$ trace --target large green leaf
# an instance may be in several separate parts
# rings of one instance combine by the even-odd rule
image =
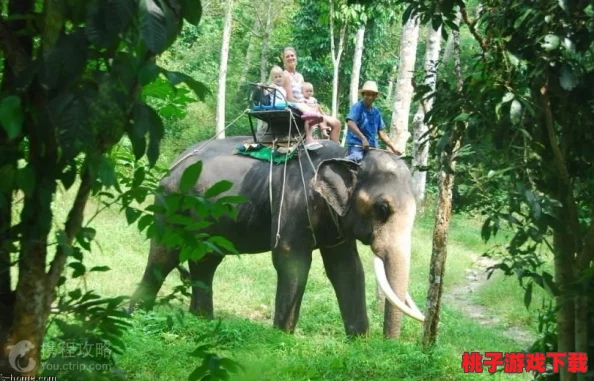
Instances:
[[[164,100],[175,96],[176,88],[169,82],[161,77],[158,77],[151,83],[143,87],[142,94],[142,99],[146,101],[146,97],[152,97]]]
[[[87,59],[87,42],[82,30],[79,29],[70,34],[61,34],[55,44],[48,50],[47,54],[43,55],[42,61],[41,80],[44,85],[50,89],[57,88],[67,88],[75,81],[79,80],[86,67]]]
[[[204,195],[204,197],[209,198],[214,197],[222,193],[227,191],[232,188],[233,184],[229,181],[225,180],[221,180],[213,185],[207,189]]]
[[[149,129],[146,121],[148,118],[145,104],[139,103],[135,103],[133,111],[133,120],[130,124],[127,132],[132,144],[135,159],[138,160],[146,153],[146,135]]]
[[[6,132],[9,140],[13,139],[20,135],[24,118],[20,97],[14,96],[8,96],[0,101],[0,123]]]
[[[181,31],[183,26],[183,19],[177,10],[177,8],[175,12],[171,3],[167,0],[158,0],[160,8],[164,11],[165,19],[165,23],[167,34],[164,50],[165,50],[171,46]]]
[[[190,191],[194,187],[198,180],[202,170],[202,163],[203,162],[199,161],[191,165],[186,168],[183,173],[180,182],[180,192],[185,193]]]
[[[91,129],[89,128],[88,117],[89,116],[88,107],[84,99],[80,95],[66,92],[61,94],[50,103],[49,110],[52,121],[56,127],[58,135],[58,140],[66,158],[69,159],[74,157],[85,148],[92,144],[93,136]]]
[[[202,10],[201,1],[197,0],[183,0],[182,5],[182,11],[184,19],[193,25],[198,25],[202,16]]]
[[[204,101],[205,97],[210,94],[210,91],[206,85],[201,82],[194,80],[193,78],[186,74],[174,71],[169,71],[165,69],[161,69],[171,84],[175,86],[176,85],[183,82],[192,90],[201,101]]]
[[[119,34],[124,31],[132,18],[135,2],[132,0],[104,0],[96,3],[89,7],[87,13],[87,19],[85,31],[87,36],[92,43],[100,47],[106,47],[111,46],[117,42]]]
[[[138,73],[138,79],[139,83],[143,86],[147,85],[151,83],[156,79],[160,72],[160,68],[152,61],[148,61],[140,69]]]
[[[149,161],[150,166],[154,166],[159,155],[160,142],[164,133],[164,127],[161,119],[157,113],[149,106],[143,103],[136,103],[134,111],[134,123],[133,130],[138,137],[142,134],[143,137],[147,130],[149,133],[149,141],[147,153],[147,157]],[[141,151],[135,149],[135,155],[139,158],[136,154]],[[139,141],[143,139],[138,139],[137,144],[143,144]],[[133,145],[135,144],[133,139]]]
[[[164,11],[159,6],[156,0],[140,0],[139,6],[140,16],[140,23],[142,38],[145,44],[149,50],[155,53],[160,53],[165,50],[168,36],[167,33],[166,19]]]

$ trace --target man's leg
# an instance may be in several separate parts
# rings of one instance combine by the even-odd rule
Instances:
[[[356,162],[360,162],[363,158],[364,154],[364,150],[362,148],[358,147],[349,147],[346,154],[345,159],[350,160]]]

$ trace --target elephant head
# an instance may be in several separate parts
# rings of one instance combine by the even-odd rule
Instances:
[[[384,152],[374,150],[367,153],[360,164],[345,159],[329,159],[320,163],[313,185],[314,190],[322,196],[340,218],[343,231],[345,235],[351,234],[366,245],[370,245],[374,254],[374,267],[378,283],[390,304],[385,305],[384,336],[394,337],[399,335],[402,313],[422,322],[424,317],[407,292],[411,258],[412,231],[416,210],[415,200],[413,194],[410,171],[404,161]]]

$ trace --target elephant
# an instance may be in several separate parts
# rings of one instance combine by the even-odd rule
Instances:
[[[207,233],[227,237],[241,254],[272,253],[272,261],[277,274],[277,284],[273,326],[291,334],[295,330],[314,250],[319,248],[326,273],[334,289],[347,336],[367,335],[369,330],[365,291],[365,276],[357,248],[357,240],[371,247],[374,254],[374,267],[378,282],[386,297],[384,316],[384,337],[398,337],[403,313],[422,323],[425,318],[407,292],[411,258],[412,232],[416,211],[410,171],[404,160],[393,154],[378,150],[369,150],[360,163],[344,159],[345,148],[329,140],[320,141],[324,148],[313,151],[299,150],[286,164],[274,165],[267,161],[236,154],[232,152],[249,138],[241,136],[215,140],[203,147],[201,142],[189,148],[175,160],[179,163],[160,183],[164,190],[177,191],[184,169],[201,159],[203,167],[199,180],[190,192],[201,192],[222,179],[232,181],[232,188],[219,196],[242,195],[248,200],[240,204],[235,218],[223,218],[206,229]],[[130,302],[131,311],[140,302],[152,305],[165,277],[179,265],[179,250],[165,248],[152,240],[145,272]],[[193,287],[189,311],[196,315],[213,318],[213,300],[212,285],[215,272],[225,256],[212,252],[197,261],[189,260],[190,276],[194,282],[200,282],[202,287]]]

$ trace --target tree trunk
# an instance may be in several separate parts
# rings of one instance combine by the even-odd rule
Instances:
[[[408,129],[408,122],[413,92],[412,79],[415,65],[417,44],[419,32],[419,21],[417,17],[411,17],[406,23],[403,28],[401,40],[400,55],[400,64],[398,74],[398,80],[396,86],[396,95],[393,107],[392,120],[390,130],[390,137],[394,142],[397,149],[405,155],[406,144],[410,136]]]
[[[226,6],[225,19],[222,42],[220,63],[219,70],[219,78],[217,102],[216,123],[216,128],[217,138],[221,139],[225,138],[225,125],[226,87],[227,67],[231,32],[232,18],[233,0],[227,0]]]
[[[333,68],[333,79],[332,102],[332,116],[336,118],[338,113],[338,84],[339,80],[338,76],[341,57],[343,52],[345,36],[346,32],[346,22],[342,22],[339,39],[338,50],[335,49],[334,32],[334,0],[330,0],[330,29],[331,49]]]
[[[398,70],[399,65],[395,65],[390,75],[389,79],[388,88],[386,92],[386,103],[389,104],[393,104],[393,99],[395,99],[395,84],[397,80]]]
[[[245,59],[243,64],[241,73],[238,85],[238,90],[240,90],[247,79],[247,76],[251,66],[254,54],[254,39],[253,34],[249,36],[248,45],[246,52]]]
[[[362,60],[362,56],[364,47],[363,43],[364,41],[365,28],[365,24],[362,24],[357,31],[356,35],[355,44],[355,49],[353,61],[353,67],[351,76],[350,95],[350,106],[358,101],[358,94],[360,78],[360,73]]]
[[[454,182],[455,158],[456,152],[460,146],[462,135],[466,127],[464,123],[458,122],[442,155],[439,176],[439,195],[435,221],[431,262],[429,277],[429,286],[427,296],[427,311],[425,315],[424,330],[422,342],[425,350],[434,345],[437,339],[441,302],[445,272],[445,265],[447,257],[447,242],[452,206],[452,190]],[[460,50],[459,37],[454,42],[454,55],[460,60]],[[456,73],[458,81],[458,91],[462,91],[462,74],[459,69]],[[430,30],[430,35],[435,32]]]
[[[591,345],[590,341],[594,335],[594,298],[592,294],[587,291],[583,292],[579,295],[576,301],[575,324],[575,352],[587,352],[590,362],[594,355],[594,343]],[[594,255],[594,207],[591,213],[591,222],[585,236],[585,241],[581,249],[581,253],[578,257],[578,268],[583,272],[577,274],[578,278],[593,265]],[[577,381],[587,381],[586,376],[582,374],[577,374]],[[590,278],[590,283],[586,290],[592,290],[594,287],[594,278]]]
[[[425,198],[426,178],[427,173],[425,169],[428,163],[429,145],[428,127],[424,122],[425,114],[431,111],[434,99],[432,96],[431,98],[420,102],[417,112],[413,119],[413,189],[418,207],[422,206]],[[437,63],[439,58],[441,38],[441,27],[435,30],[429,25],[424,64],[425,76],[424,84],[430,88],[431,92],[435,91],[437,72]]]
[[[267,7],[266,18],[262,38],[262,49],[261,53],[260,74],[260,83],[266,83],[268,75],[268,62],[269,40],[272,29],[272,20],[273,2],[272,0],[268,0]]]
[[[454,174],[444,168],[450,167],[455,170],[455,163],[454,152],[458,149],[461,139],[453,137],[449,142],[453,145],[449,152],[443,152],[443,162],[439,175],[439,195],[433,235],[433,242],[429,280],[429,284],[426,307],[427,311],[425,315],[424,332],[422,341],[425,348],[429,347],[435,343],[437,338],[442,293],[443,289],[443,281],[445,273],[445,265],[447,257],[447,245],[448,231],[450,222],[452,205],[452,191],[454,180]]]

